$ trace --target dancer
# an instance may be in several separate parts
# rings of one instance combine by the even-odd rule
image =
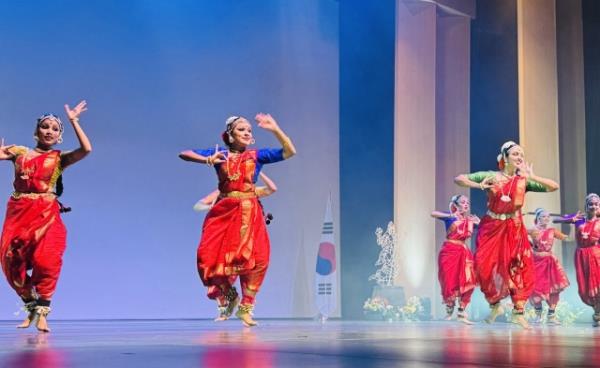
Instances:
[[[503,144],[497,159],[500,171],[486,171],[460,175],[455,178],[455,183],[461,186],[486,190],[488,195],[487,205],[488,209],[480,224],[476,241],[475,268],[479,284],[491,309],[490,314],[485,321],[492,324],[503,311],[500,301],[510,295],[514,306],[512,321],[527,329],[531,328],[524,316],[524,306],[533,290],[535,279],[531,248],[523,221],[521,211],[527,191],[544,192],[551,192],[558,189],[558,184],[551,180],[534,175],[532,165],[525,162],[523,149],[514,142],[510,141]]]
[[[92,148],[89,140],[79,124],[79,117],[87,108],[86,101],[81,101],[74,109],[65,104],[65,110],[81,146],[73,151],[63,152],[53,149],[54,144],[62,143],[63,125],[58,116],[51,114],[42,115],[37,121],[33,138],[38,142],[33,150],[22,146],[4,146],[3,139],[0,149],[0,160],[12,160],[15,167],[14,191],[8,202],[6,215],[0,243],[0,258],[3,271],[8,282],[25,304],[25,310],[29,313],[24,321],[18,328],[28,328],[37,317],[36,329],[45,332],[50,332],[46,318],[50,311],[50,306],[62,266],[62,258],[66,245],[66,230],[60,217],[61,206],[57,199],[63,192],[62,173],[67,167],[81,160],[91,152]]]
[[[594,328],[600,326],[600,218],[600,197],[594,193],[589,193],[585,200],[585,214],[579,213],[554,220],[555,223],[570,223],[575,224],[577,248],[575,252],[575,267],[578,286],[578,290],[581,300],[586,304],[594,308],[593,323]]]
[[[469,214],[470,204],[468,197],[461,195],[456,195],[451,198],[449,205],[450,213],[437,211],[432,212],[431,216],[444,221],[446,229],[447,237],[438,256],[438,276],[443,300],[446,305],[447,320],[451,319],[454,311],[456,299],[460,299],[457,315],[457,320],[466,324],[472,324],[465,310],[469,303],[476,284],[476,277],[473,264],[473,256],[465,241],[471,237],[475,225],[479,224],[479,218]]]
[[[567,235],[556,229],[549,226],[550,220],[550,214],[542,208],[537,208],[535,214],[534,227],[528,231],[533,243],[533,258],[535,270],[535,285],[529,301],[534,306],[536,316],[534,321],[539,324],[542,319],[542,300],[548,304],[547,324],[561,325],[557,317],[555,312],[559,299],[559,294],[570,284],[566,274],[556,256],[552,254],[552,247],[555,239],[563,240],[567,239]]]
[[[209,211],[205,219],[197,256],[199,274],[203,283],[208,289],[208,298],[217,300],[219,307],[219,319],[228,318],[239,303],[239,307],[236,316],[241,319],[244,325],[249,327],[257,325],[252,316],[256,295],[263,281],[269,262],[270,244],[256,190],[255,183],[263,164],[273,163],[292,157],[296,152],[293,144],[270,115],[260,113],[255,117],[259,127],[273,133],[283,147],[279,149],[248,149],[249,145],[254,143],[251,124],[244,118],[235,115],[226,120],[226,129],[222,137],[228,148],[184,151],[179,155],[183,160],[214,165],[219,179],[219,197],[215,204]],[[236,288],[232,284],[238,275],[240,279],[242,298],[241,303]]]

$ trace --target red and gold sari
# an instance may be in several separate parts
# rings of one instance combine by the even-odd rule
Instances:
[[[535,285],[531,297],[533,304],[537,305],[543,300],[552,305],[557,305],[559,298],[558,294],[570,284],[565,272],[557,258],[552,252],[552,248],[555,238],[562,240],[566,239],[566,235],[554,228],[548,228],[546,229],[535,229],[530,234],[533,241],[533,256],[535,271]]]
[[[201,280],[208,289],[208,296],[212,299],[219,299],[228,292],[236,278],[240,277],[243,298],[241,304],[254,304],[255,296],[263,282],[269,262],[270,244],[262,208],[256,193],[255,183],[262,164],[283,160],[282,150],[264,150],[248,150],[239,154],[230,154],[227,162],[215,166],[218,175],[220,196],[205,218],[200,242],[197,253],[197,266]],[[214,150],[195,151],[206,156],[213,154]]]
[[[466,245],[465,241],[471,237],[474,225],[472,220],[467,218],[457,219],[454,216],[444,220],[447,228],[447,238],[442,247],[438,259],[438,279],[440,283],[442,297],[446,305],[453,306],[457,298],[460,298],[460,307],[464,309],[470,301],[474,289],[476,285],[476,278],[473,261],[473,255]]]
[[[493,304],[510,295],[514,304],[517,309],[522,309],[534,289],[535,271],[533,264],[532,250],[523,221],[521,210],[524,203],[526,191],[547,191],[542,185],[519,176],[509,177],[506,182],[496,185],[488,191],[487,214],[482,218],[476,240],[475,263],[476,272],[481,289],[488,303]],[[497,175],[492,171],[470,174],[468,179],[480,183],[487,177]]]
[[[62,264],[62,258],[66,245],[66,230],[60,217],[60,207],[53,192],[56,181],[62,172],[60,151],[54,150],[32,157],[26,147],[15,147],[11,150],[16,154],[15,169],[14,192],[8,202],[0,244],[0,258],[3,271],[11,287],[25,300],[34,298],[36,294],[40,299],[50,300],[55,290]],[[26,272],[31,269],[31,276]]]
[[[600,220],[596,218],[591,220],[586,220],[576,223],[576,238],[578,246],[575,253],[575,266],[578,285],[578,290],[581,300],[586,304],[595,307],[600,307]]]

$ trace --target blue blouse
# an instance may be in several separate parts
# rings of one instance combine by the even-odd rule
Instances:
[[[284,160],[283,152],[283,148],[265,148],[261,149],[257,149],[256,152],[257,161],[256,164],[255,172],[253,176],[253,182],[256,183],[258,177],[263,165],[266,164],[275,163]],[[216,151],[214,147],[209,149],[197,149],[191,150],[195,153],[206,157],[213,155]],[[219,152],[223,153],[227,156],[229,152],[227,148],[223,147],[219,147]],[[219,168],[221,164],[215,164],[215,169],[218,173]]]

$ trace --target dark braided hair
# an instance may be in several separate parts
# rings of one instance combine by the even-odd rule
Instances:
[[[59,197],[63,194],[64,190],[64,188],[63,179],[62,174],[58,177],[55,187],[55,194]],[[62,204],[59,200],[58,203],[60,207],[60,212],[62,213],[66,213],[72,211],[71,207],[67,207]]]
[[[62,177],[62,173],[58,178],[56,183],[55,190],[55,194],[59,197],[61,196],[64,190],[63,180]]]

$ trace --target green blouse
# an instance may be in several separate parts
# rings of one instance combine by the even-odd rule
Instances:
[[[467,175],[467,178],[472,181],[477,183],[481,183],[485,179],[491,176],[495,176],[497,172],[495,171],[479,171]],[[547,188],[543,184],[527,178],[526,191],[539,192],[547,192]]]

